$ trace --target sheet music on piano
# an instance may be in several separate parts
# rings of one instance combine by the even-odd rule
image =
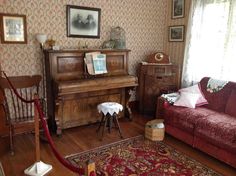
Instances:
[[[101,52],[89,52],[91,53],[86,53],[85,56],[84,60],[87,68],[87,70],[90,75],[94,75],[107,73],[106,62],[106,56],[105,54],[101,54]]]

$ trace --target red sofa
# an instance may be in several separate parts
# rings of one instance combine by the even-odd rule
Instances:
[[[167,133],[185,142],[195,148],[199,149],[204,152],[236,168],[236,83],[230,82],[225,85],[223,89],[215,93],[211,93],[207,91],[207,85],[209,78],[205,77],[200,82],[200,87],[203,93],[209,104],[194,109],[182,107],[172,106],[163,106],[163,103],[167,104],[162,97],[158,98],[157,118],[164,118],[165,127]]]

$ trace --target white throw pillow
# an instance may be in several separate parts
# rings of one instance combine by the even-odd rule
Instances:
[[[179,106],[191,108],[195,108],[198,100],[200,96],[199,94],[187,92],[180,92],[180,96],[178,100],[174,103],[174,106]]]
[[[199,97],[197,101],[196,106],[200,106],[203,105],[208,104],[207,100],[205,99],[203,95],[201,90],[200,89],[198,84],[197,84],[195,85],[194,85],[190,87],[184,88],[179,90],[179,92],[187,92],[197,94],[199,94]]]

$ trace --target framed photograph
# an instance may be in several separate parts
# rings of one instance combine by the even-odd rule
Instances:
[[[185,5],[185,0],[172,0],[172,18],[174,19],[178,18],[182,18],[184,17]]]
[[[0,14],[1,37],[1,42],[7,44],[26,44],[27,42],[27,34],[26,19],[26,15],[10,14]]]
[[[70,37],[89,38],[100,38],[100,23],[101,9],[97,8],[84,7],[78,6],[67,5],[67,36]]]
[[[170,26],[169,29],[169,41],[172,42],[183,42],[184,40],[184,26],[182,25],[178,26]]]

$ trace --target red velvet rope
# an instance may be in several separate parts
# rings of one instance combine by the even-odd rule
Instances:
[[[56,149],[49,132],[46,120],[42,117],[44,117],[44,113],[43,113],[38,99],[35,99],[34,102],[36,106],[39,113],[39,116],[43,126],[45,134],[47,138],[51,148],[54,154],[59,161],[66,167],[72,171],[79,174],[84,174],[84,170],[81,168],[79,168],[73,165],[67,160],[62,157]]]
[[[19,94],[12,83],[11,82],[8,77],[4,71],[1,71],[4,75],[8,82],[13,91],[20,100],[26,103],[32,103],[35,101],[33,100],[27,100],[20,96]]]
[[[28,100],[25,99],[20,96],[15,88],[7,76],[5,72],[2,71],[8,82],[13,91],[20,100],[26,103],[32,103],[34,102],[38,111],[40,119],[42,123],[44,130],[44,132],[46,136],[52,150],[57,159],[67,168],[74,172],[79,174],[84,175],[84,169],[80,168],[77,167],[71,164],[70,162],[60,155],[60,154],[56,149],[53,141],[52,140],[51,136],[48,129],[47,123],[44,117],[45,117],[40,105],[40,103],[38,99]]]

